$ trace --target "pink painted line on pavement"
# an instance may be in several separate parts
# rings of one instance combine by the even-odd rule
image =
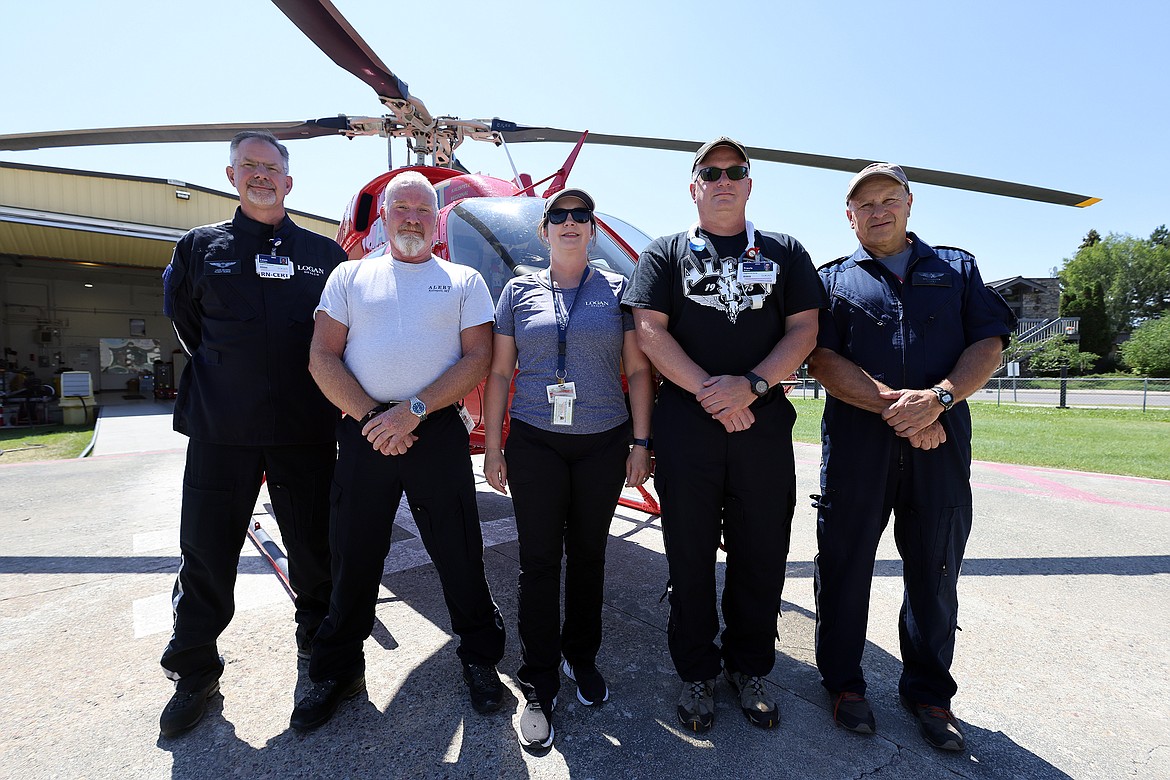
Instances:
[[[1037,495],[1044,495],[1071,500],[1102,504],[1140,510],[1170,513],[1170,507],[1136,503],[1102,496],[1065,485],[1055,480],[1044,478],[1041,473],[1060,473],[1079,476],[1089,476],[1103,478],[1112,481],[1137,481],[1149,484],[1166,485],[1165,481],[1141,478],[1110,475],[985,462],[980,462],[981,466],[1007,475],[1036,486],[1032,489],[972,482],[972,486],[986,489]]]

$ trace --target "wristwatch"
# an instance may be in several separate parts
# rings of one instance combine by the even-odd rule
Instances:
[[[427,416],[427,409],[426,405],[422,400],[415,396],[412,396],[409,400],[409,406],[411,413],[418,417],[420,422],[426,420]]]
[[[762,396],[769,392],[770,386],[767,380],[752,372],[747,372],[744,376],[748,379],[750,384],[752,393],[757,396]]]
[[[934,392],[943,408],[944,411],[949,411],[953,406],[955,402],[953,394],[951,392],[940,386],[933,386],[930,391]]]
[[[653,449],[653,442],[652,438],[633,438],[633,445],[640,446],[649,451]]]

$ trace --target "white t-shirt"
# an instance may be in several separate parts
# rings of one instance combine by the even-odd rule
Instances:
[[[493,320],[494,308],[486,285],[477,270],[433,257],[421,264],[406,263],[386,255],[345,262],[338,265],[327,280],[317,311],[323,311],[349,329],[343,361],[368,395],[379,402],[401,401],[419,393],[462,357],[461,331]]]

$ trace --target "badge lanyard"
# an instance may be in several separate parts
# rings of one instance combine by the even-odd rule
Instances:
[[[568,426],[572,424],[573,410],[573,403],[576,398],[575,383],[565,381],[567,374],[566,362],[567,358],[567,333],[573,308],[582,295],[585,282],[591,269],[586,264],[573,302],[568,306],[562,321],[560,307],[557,302],[557,295],[551,279],[551,268],[549,274],[549,286],[558,333],[558,364],[556,372],[557,383],[546,386],[549,402],[552,406],[552,425]]]
[[[775,284],[777,280],[777,265],[764,257],[760,243],[760,237],[751,221],[745,221],[748,240],[746,249],[736,260],[736,279],[741,285],[766,284]],[[697,221],[688,232],[688,247],[690,251],[686,259],[687,263],[694,265],[700,274],[705,273],[698,262],[703,256],[713,256],[713,244],[709,245],[708,241],[698,235],[699,225]]]

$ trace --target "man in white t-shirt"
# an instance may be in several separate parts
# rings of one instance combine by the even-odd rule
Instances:
[[[309,369],[325,396],[346,415],[337,426],[338,461],[334,479],[331,518],[334,594],[328,615],[314,639],[309,668],[312,687],[295,705],[290,724],[299,731],[315,729],[329,720],[343,701],[365,690],[363,643],[372,630],[379,584],[390,545],[393,517],[405,491],[423,542],[439,574],[473,707],[482,714],[496,710],[502,702],[503,687],[494,667],[503,656],[505,637],[502,619],[488,589],[483,567],[483,548],[466,430],[455,405],[486,376],[491,356],[493,305],[483,278],[474,269],[440,260],[431,254],[437,215],[436,190],[420,173],[407,171],[392,179],[385,192],[381,215],[390,241],[384,249],[361,260],[344,262],[330,275],[318,306]]]

